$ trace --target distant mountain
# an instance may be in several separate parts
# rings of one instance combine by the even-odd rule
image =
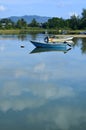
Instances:
[[[39,23],[43,23],[48,21],[48,19],[52,18],[50,17],[43,16],[31,15],[27,15],[23,16],[12,16],[8,18],[10,19],[14,22],[16,22],[20,19],[22,18],[28,23],[32,23],[30,22],[34,19]]]

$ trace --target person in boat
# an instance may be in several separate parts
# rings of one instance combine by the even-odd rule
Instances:
[[[54,37],[50,37],[46,36],[44,39],[44,42],[48,43],[49,42],[54,42]]]
[[[49,41],[49,37],[48,36],[44,38],[44,42],[48,43]]]

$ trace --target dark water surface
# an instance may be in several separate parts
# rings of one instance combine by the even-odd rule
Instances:
[[[42,39],[44,35],[40,34],[38,35],[0,35],[0,130],[57,130],[86,130],[86,40],[84,37],[83,39],[79,38],[74,38],[74,44],[72,48],[68,47],[68,51],[66,50],[54,51],[40,50],[34,50],[34,46],[28,40],[35,39]],[[39,53],[33,53],[37,51]]]

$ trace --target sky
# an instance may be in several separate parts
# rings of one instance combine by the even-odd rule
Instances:
[[[82,10],[86,8],[86,0],[70,0],[72,1],[68,0],[0,0],[0,18],[4,18],[12,16],[16,16],[31,15],[47,16],[50,17],[58,17],[66,19],[66,18],[70,18],[70,16],[74,14],[77,15],[81,16]]]

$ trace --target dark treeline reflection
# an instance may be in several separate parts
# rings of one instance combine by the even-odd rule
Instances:
[[[18,37],[17,38],[22,41],[31,39],[35,40],[40,37],[37,35],[41,35],[39,34],[31,34],[33,35],[29,34],[20,34],[16,36]]]
[[[20,34],[19,36],[18,34],[18,39],[22,40],[23,42],[26,38],[28,36],[24,34]]]
[[[82,53],[86,54],[86,38],[83,38],[82,41],[82,46],[81,47]]]
[[[74,38],[74,45],[72,46],[76,47],[76,46],[80,48],[81,50],[82,55],[83,54],[86,54],[86,38]]]

